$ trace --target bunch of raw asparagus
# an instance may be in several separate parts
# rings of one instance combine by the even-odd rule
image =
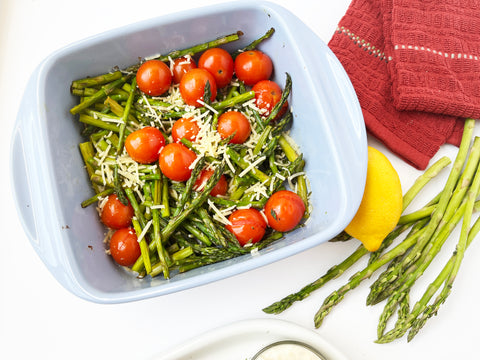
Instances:
[[[377,343],[387,343],[402,337],[408,332],[407,338],[409,342],[424,325],[429,318],[436,314],[449,295],[468,246],[474,240],[480,229],[480,217],[472,224],[472,214],[480,208],[480,201],[476,200],[479,195],[480,183],[480,138],[472,136],[476,120],[466,119],[462,141],[443,190],[420,210],[402,216],[396,228],[386,237],[378,251],[370,253],[361,245],[341,263],[332,267],[322,276],[312,283],[305,286],[297,292],[263,309],[266,313],[281,313],[295,302],[305,298],[329,281],[338,277],[369,253],[369,260],[363,270],[357,272],[343,285],[326,298],[314,317],[314,324],[318,328],[335,305],[339,303],[349,291],[354,289],[380,269],[383,269],[371,286],[366,305],[373,305],[384,301],[385,305],[377,327]],[[461,227],[459,238],[454,251],[436,278],[429,285],[419,300],[411,307],[409,294],[417,279],[423,275],[457,225]],[[443,157],[427,169],[404,195],[404,211],[414,198],[426,184],[452,161],[447,157]],[[397,313],[397,319],[392,329],[386,332],[387,322]],[[348,240],[349,236],[342,232],[336,240]],[[401,240],[397,238],[408,229],[408,234]]]

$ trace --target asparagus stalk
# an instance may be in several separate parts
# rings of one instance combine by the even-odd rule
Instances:
[[[336,305],[344,298],[345,294],[360,285],[363,280],[370,278],[372,274],[382,266],[387,264],[395,258],[404,254],[415,244],[420,236],[424,233],[425,229],[421,229],[420,231],[402,241],[402,242],[381,256],[375,261],[369,264],[362,270],[353,275],[347,283],[329,295],[324,301],[322,305],[316,313],[314,317],[314,323],[316,328],[320,327],[324,319],[333,308]]]
[[[213,103],[211,106],[216,110],[219,111],[235,106],[235,105],[244,103],[249,100],[253,99],[255,96],[255,92],[253,91],[248,91],[233,97],[225,99],[225,100]]]
[[[442,157],[431,166],[420,176],[416,180],[409,190],[404,194],[403,199],[403,212],[413,200],[420,191],[434,178],[447,166],[452,162],[448,157]]]
[[[307,206],[308,204],[308,189],[306,181],[305,176],[301,175],[297,177],[297,191],[299,195],[303,200],[306,207],[305,216],[308,217],[308,213],[309,211]],[[285,136],[281,135],[279,139],[279,144],[282,149],[285,153],[288,160],[292,162],[296,160],[299,156],[296,151],[291,145]]]
[[[440,277],[445,284],[443,289],[432,308],[428,311],[433,313],[446,299],[450,293],[452,285],[460,267],[467,246],[470,224],[476,198],[479,194],[480,186],[480,171],[477,171],[472,184],[468,191],[467,197],[452,219],[458,222],[463,215],[463,222],[459,241],[457,245],[451,265],[446,265],[452,268]],[[415,306],[411,313],[402,321],[398,321],[395,327],[384,336],[383,331],[379,332],[379,338],[377,341],[381,343],[393,341],[395,339],[402,336],[410,328],[417,317],[424,308],[424,303],[419,301]],[[435,249],[438,253],[439,248],[436,246],[432,248],[432,254],[426,261],[420,265],[418,270],[413,274],[418,275],[422,273],[436,254]],[[397,293],[392,295],[393,300],[388,299],[391,304],[395,298]],[[411,279],[404,288],[414,281],[412,275]],[[385,317],[388,317],[388,308],[385,312]]]
[[[286,72],[286,82],[281,98],[278,103],[274,106],[268,117],[267,117],[263,123],[268,124],[277,117],[278,114],[286,102],[288,97],[290,94],[292,86],[292,82],[291,77],[288,72],[287,74]]]
[[[160,221],[160,215],[159,211],[155,206],[160,205],[161,201],[161,187],[159,186],[160,182],[159,180],[155,180],[151,186],[147,185],[145,189],[150,189],[150,192],[146,192],[152,194],[152,202],[154,206],[151,209],[152,215],[152,221],[153,229],[152,242],[155,243],[156,248],[159,259],[160,264],[161,264],[164,276],[167,280],[169,277],[169,267],[168,265],[169,257],[167,252],[163,246],[163,243],[161,238]]]
[[[195,165],[193,169],[190,177],[186,183],[184,191],[181,193],[179,201],[176,209],[173,216],[177,216],[183,209],[185,205],[189,199],[195,183],[200,173],[204,166],[206,158],[202,156]]]
[[[438,235],[442,233],[444,228],[448,229],[451,225],[449,223],[455,213],[459,211],[460,202],[471,183],[472,178],[478,165],[480,154],[480,138],[476,138],[470,152],[465,169],[461,175],[454,192],[449,201],[443,216],[438,223],[438,227],[422,250],[418,257],[417,262],[421,263],[426,261],[432,248],[437,246],[435,241],[443,241]],[[397,264],[398,271],[394,272],[387,278],[379,281],[382,285],[369,294],[369,302],[376,303],[386,298],[405,282],[412,272],[416,270],[415,262],[407,267],[403,263]]]
[[[79,144],[79,148],[86,167],[87,173],[90,179],[94,174],[94,170],[91,164],[91,161],[95,155],[93,145],[90,141],[88,141]],[[96,193],[100,193],[100,188],[97,184],[93,183],[92,182],[92,186]],[[83,203],[82,202],[82,207],[85,207],[92,203],[92,202],[88,201],[87,201]],[[93,202],[95,202],[94,198]]]
[[[451,171],[441,195],[436,211],[432,214],[431,221],[428,223],[427,228],[423,235],[418,241],[415,247],[405,258],[401,265],[403,268],[407,268],[419,258],[423,249],[433,235],[439,224],[444,214],[453,191],[459,177],[464,166],[467,155],[469,150],[475,124],[475,120],[471,119],[466,119],[465,121],[464,130],[460,146]]]
[[[408,268],[414,264],[423,253],[427,253],[429,250],[423,251],[432,238],[438,233],[437,228],[440,229],[445,226],[445,222],[441,222],[444,215],[455,186],[460,175],[467,157],[473,132],[474,123],[467,121],[459,150],[443,191],[441,192],[437,206],[428,223],[422,236],[410,252],[401,261],[397,262],[386,272],[381,275],[373,286],[367,300],[367,304],[375,304],[386,298],[397,287],[403,282],[398,279],[405,279],[401,276]],[[416,184],[421,184],[421,181]]]
[[[245,47],[233,53],[232,56],[234,58],[240,53],[242,52],[256,49],[260,43],[271,37],[274,33],[275,32],[274,28],[270,28],[263,36],[255,40]]]
[[[213,239],[215,239],[215,243],[220,246],[225,247],[227,246],[227,242],[225,238],[221,232],[219,231],[205,208],[204,208],[199,207],[196,211],[196,212],[209,230],[210,231],[211,231],[213,235]]]
[[[141,239],[143,229],[136,217],[135,216],[132,220],[132,224],[135,230],[137,236],[139,240],[139,244],[142,256],[144,260],[144,264],[145,268],[147,274],[150,274],[152,269],[151,262],[149,254],[148,247],[146,240],[144,236]]]
[[[284,311],[291,306],[294,302],[303,300],[313,292],[321,287],[329,281],[338,277],[341,275],[361,258],[369,252],[361,244],[353,253],[340,263],[330,268],[326,273],[316,280],[300,289],[298,292],[291,294],[263,309],[264,313],[274,314],[278,314]]]
[[[203,256],[195,257],[190,257],[179,263],[179,271],[183,272],[191,270],[195,268],[219,262],[224,261],[239,256],[248,254],[262,249],[279,239],[283,236],[283,233],[278,232],[274,232],[259,242],[247,248],[243,247],[234,247],[222,248],[212,247],[196,248]]]
[[[232,42],[239,40],[243,34],[240,30],[236,32],[225,36],[220,37],[217,39],[210,41],[181,50],[176,50],[171,52],[166,55],[158,57],[159,60],[164,61],[169,61],[170,57],[172,59],[188,55],[194,55],[198,53],[202,52],[210,48],[217,47]]]
[[[297,292],[282,299],[263,309],[264,312],[277,314],[282,312],[291,306],[294,302],[302,300],[321,287],[327,282],[339,276],[347,270],[361,258],[369,252],[361,245],[349,256],[341,263],[332,267],[322,276],[313,282],[307,285]],[[439,160],[430,167],[422,174],[418,177],[412,186],[404,195],[404,210],[408,205],[426,184],[436,176],[450,161],[447,157]],[[392,231],[383,242],[388,245],[405,231],[412,225],[413,221],[406,221]],[[296,156],[296,152],[290,146],[287,141],[288,146],[284,146],[284,150],[287,155],[287,158],[292,159]],[[377,257],[370,257],[369,264],[373,263],[383,251],[383,247],[376,252]],[[341,241],[352,238],[347,233],[340,233]],[[411,232],[409,236],[412,236],[423,227],[424,223],[418,225],[416,230]]]
[[[94,95],[87,98],[82,102],[70,109],[70,113],[73,115],[77,114],[94,104],[105,99],[113,90],[123,85],[129,78],[123,75],[122,77],[109,83],[105,85],[98,91]]]
[[[79,117],[79,121],[87,125],[91,125],[98,128],[118,133],[119,131],[119,127],[114,123],[109,123],[104,121],[82,113]]]
[[[464,215],[466,208],[466,202],[464,201],[452,218],[444,227],[442,230],[434,240],[433,245],[421,261],[419,261],[412,266],[413,271],[402,281],[401,285],[392,292],[388,300],[380,317],[379,323],[377,327],[377,333],[380,343],[391,337],[389,335],[384,336],[384,331],[387,322],[393,314],[394,310],[405,294],[411,288],[415,282],[424,272],[430,264],[435,256],[440,251],[441,247],[450,234]]]
[[[411,341],[413,338],[424,325],[429,318],[437,314],[440,305],[445,302],[446,298],[449,294],[453,283],[446,282],[444,279],[450,274],[450,276],[456,276],[456,273],[452,275],[452,269],[458,253],[454,253],[435,280],[427,289],[425,293],[416,305],[415,313],[419,313],[423,310],[422,316],[417,318],[411,322],[411,327],[408,336],[408,341]],[[477,219],[469,231],[467,239],[467,248],[480,231],[480,218]],[[433,304],[429,306],[426,305],[433,295],[438,290],[442,283],[444,283],[444,287],[442,292]],[[405,319],[405,323],[409,324],[408,319]]]
[[[113,188],[109,188],[105,190],[96,194],[90,198],[86,200],[81,203],[81,207],[84,208],[97,202],[99,199],[109,195],[113,193],[114,191],[114,189]]]
[[[214,172],[208,181],[202,192],[194,199],[190,205],[186,207],[183,211],[176,216],[172,217],[164,228],[162,229],[161,236],[162,241],[166,242],[173,233],[192,212],[203,204],[208,198],[211,191],[218,181],[223,172],[225,165],[222,163],[216,167]],[[132,267],[132,271],[139,272],[144,268],[144,261],[143,256],[140,256]],[[155,250],[156,246],[154,242],[149,243],[149,251],[152,252]],[[133,205],[135,211],[135,206]]]
[[[122,78],[122,74],[119,70],[114,72],[105,74],[94,77],[90,77],[73,81],[71,85],[71,90],[72,92],[77,89],[84,89],[106,84],[119,79]]]
[[[252,176],[256,178],[259,182],[269,183],[270,179],[270,177],[266,174],[257,168],[255,167],[250,167],[251,164],[249,163],[240,156],[232,147],[228,147],[226,151],[226,155],[237,165],[244,170],[248,168],[250,169],[249,172]]]
[[[168,178],[164,176],[162,178],[162,204],[163,206],[161,210],[161,217],[166,218],[170,217],[170,212],[169,197]]]

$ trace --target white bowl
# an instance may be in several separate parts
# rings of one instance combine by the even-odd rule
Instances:
[[[82,298],[101,303],[118,303],[166,294],[204,284],[268,264],[327,241],[343,230],[353,217],[361,201],[366,176],[367,150],[366,134],[362,115],[353,87],[339,62],[326,45],[296,17],[282,7],[262,1],[242,1],[212,6],[160,17],[119,28],[70,45],[52,54],[39,65],[26,88],[14,131],[11,152],[12,173],[16,203],[21,220],[33,247],[57,280],[66,288]],[[80,203],[92,194],[78,146],[81,141],[80,125],[68,112],[77,100],[68,92],[72,80],[109,71],[115,65],[124,68],[137,62],[138,58],[184,48],[241,30],[244,34],[240,41],[225,47],[231,50],[243,46],[260,37],[271,27],[276,28],[273,37],[259,46],[274,60],[274,80],[284,84],[286,71],[292,76],[293,86],[290,103],[295,116],[291,135],[300,146],[306,160],[305,170],[311,183],[313,212],[307,226],[290,233],[255,256],[246,255],[175,276],[167,281],[160,277],[138,279],[117,266],[105,252],[103,241],[104,231],[94,207],[82,209]]]

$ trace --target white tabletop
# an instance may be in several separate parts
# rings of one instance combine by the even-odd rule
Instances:
[[[262,308],[314,280],[349,254],[358,243],[327,243],[270,265],[211,284],[165,296],[126,304],[102,305],[79,299],[60,286],[36,255],[21,227],[9,189],[9,178],[5,171],[1,178],[2,200],[0,264],[0,358],[9,359],[43,358],[50,359],[148,359],[211,329],[245,319],[284,319],[313,330],[313,315],[329,293],[343,284],[348,276],[335,280],[280,315],[268,315],[262,312]],[[204,0],[163,1],[145,0],[130,1],[118,0],[97,1],[87,0],[73,2],[54,0],[1,0],[0,5],[0,112],[3,131],[0,151],[3,169],[9,165],[9,143],[21,96],[29,76],[37,64],[53,51],[74,41],[126,24],[168,13],[220,2]],[[365,302],[370,280],[352,292],[335,308],[316,332],[350,359],[375,360],[475,358],[479,321],[477,275],[480,270],[480,245],[474,242],[468,250],[451,295],[439,311],[439,316],[431,319],[410,344],[403,338],[387,345],[375,344],[376,325],[383,306],[366,307]],[[298,0],[294,1],[276,0],[298,16],[327,43],[349,4],[348,0],[324,1]],[[411,293],[412,301],[416,300],[437,273],[451,252],[448,248],[459,236],[455,235]],[[420,173],[394,156],[373,138],[370,143],[385,152],[399,172],[405,190]],[[451,146],[444,146],[434,159],[447,154],[453,159],[457,150]],[[433,194],[440,189],[445,178],[442,174],[426,192]],[[238,359],[246,359],[250,354],[238,354]]]

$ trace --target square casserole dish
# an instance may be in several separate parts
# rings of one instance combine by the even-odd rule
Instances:
[[[348,77],[339,62],[323,41],[300,20],[287,10],[272,3],[257,1],[240,1],[201,8],[151,19],[112,30],[75,43],[53,53],[38,66],[27,85],[19,111],[11,145],[11,174],[17,208],[24,229],[33,247],[52,274],[64,287],[81,298],[100,303],[119,303],[163,295],[204,284],[257,268],[323,243],[341,232],[354,216],[362,198],[366,175],[367,155],[366,131],[358,100]],[[184,48],[239,31],[244,34],[239,41],[226,46],[227,51],[237,49],[262,36],[272,26],[275,30],[274,35],[258,47],[271,57],[274,63],[274,80],[284,85],[286,71],[291,75],[293,86],[289,101],[294,115],[291,135],[299,145],[306,159],[305,170],[310,181],[313,211],[307,225],[292,232],[254,256],[250,254],[176,275],[167,281],[162,277],[138,279],[114,263],[105,252],[104,236],[105,228],[100,222],[94,206],[82,210],[80,203],[93,194],[78,147],[81,140],[81,125],[68,111],[78,101],[68,91],[72,80],[107,72],[114,66],[124,68],[137,62],[139,58]]]

